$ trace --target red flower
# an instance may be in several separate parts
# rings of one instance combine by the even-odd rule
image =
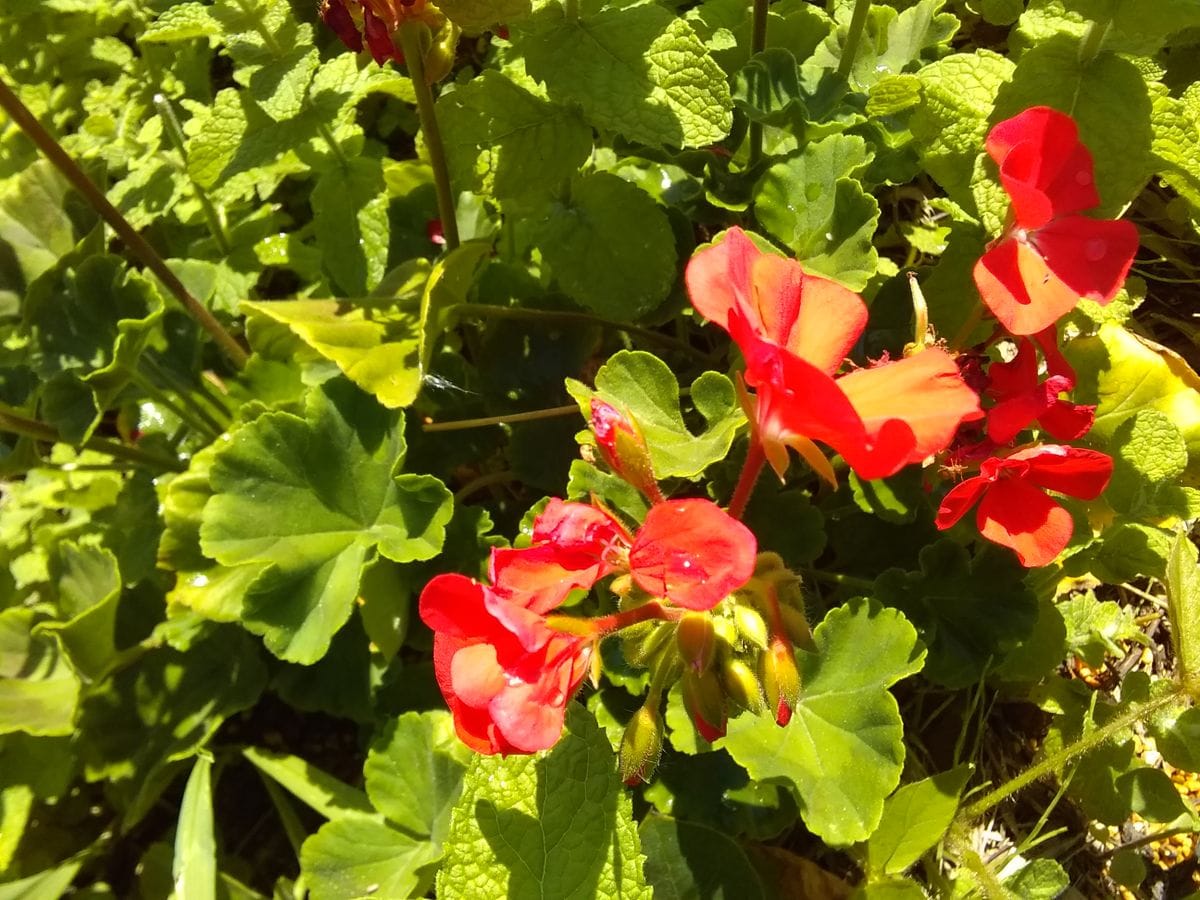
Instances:
[[[501,596],[498,592],[461,575],[450,574],[434,577],[423,589],[418,606],[422,620],[434,630],[435,677],[453,715],[457,733],[465,744],[482,753],[534,752],[552,746],[562,733],[566,706],[589,670],[595,643],[588,637],[564,633],[551,628],[539,611],[526,605],[518,595]]]
[[[1128,221],[1097,220],[1076,214],[1099,205],[1100,199],[1094,184],[1092,157],[1080,140],[1073,118],[1048,107],[1034,107],[993,127],[986,140],[986,150],[999,167],[1000,180],[1012,203],[1012,225],[976,264],[973,275],[984,302],[1007,330],[1020,336],[1042,331],[1076,306],[1080,296],[1106,304],[1117,294],[1128,272],[1138,245],[1137,228]]]
[[[363,48],[363,37],[375,61],[381,65],[390,58],[403,65],[404,56],[393,37],[402,23],[408,20],[422,21],[436,31],[444,21],[444,17],[434,8],[427,6],[426,0],[320,0],[319,15],[349,49],[359,53]]]
[[[834,377],[867,324],[867,308],[860,297],[832,281],[806,273],[796,261],[760,252],[742,230],[733,228],[721,243],[699,251],[687,266],[686,281],[694,308],[729,332],[746,359],[745,382],[758,390],[753,412],[756,433],[771,464],[781,476],[788,463],[786,446],[795,449],[830,481],[833,472],[811,442],[817,439],[833,447],[862,478],[882,478],[947,447],[960,423],[981,417],[978,398],[963,382],[954,359],[940,349],[928,349],[904,359]]]
[[[592,396],[591,401],[591,413],[590,422],[598,449],[609,467],[620,477],[656,503],[663,502],[664,498],[655,478],[649,451],[644,437],[635,420],[597,396]]]
[[[1068,511],[1046,495],[1044,489],[1083,499],[1094,499],[1106,488],[1114,467],[1111,458],[1097,451],[1057,445],[1040,445],[1020,450],[1002,458],[993,457],[983,462],[979,475],[964,480],[945,495],[937,513],[936,526],[943,530],[953,526],[978,500],[977,527],[984,538],[1014,550],[1022,564],[1031,568],[1049,564],[1065,549],[1072,535],[1073,523]]]
[[[1075,440],[1088,432],[1094,420],[1095,406],[1077,405],[1059,397],[1060,393],[1069,392],[1074,386],[1074,375],[1050,372],[1045,381],[1039,381],[1037,352],[1032,341],[1021,339],[1016,357],[1009,363],[992,363],[988,370],[989,386],[986,393],[997,402],[987,412],[988,436],[997,444],[1008,444],[1025,428],[1036,421],[1041,428],[1057,440]]]

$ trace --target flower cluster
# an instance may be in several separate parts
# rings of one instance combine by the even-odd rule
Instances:
[[[426,82],[431,84],[441,80],[452,67],[459,30],[428,0],[320,0],[319,15],[323,21],[349,49],[360,53],[365,47],[380,66],[390,59],[401,65],[405,63],[401,34],[403,28],[415,28],[420,35],[417,44],[421,49],[422,69]]]
[[[425,586],[419,601],[420,618],[435,631],[434,654],[436,676],[463,741],[481,753],[533,752],[553,745],[562,730],[566,705],[591,669],[599,639],[612,632],[652,619],[675,621],[687,610],[708,611],[751,578],[758,548],[751,531],[706,499],[665,500],[653,506],[635,535],[603,506],[552,499],[534,520],[530,547],[492,550],[487,585],[457,574],[438,575]],[[592,620],[552,614],[576,591],[588,591],[607,576],[614,576],[613,589],[623,597],[622,611]]]

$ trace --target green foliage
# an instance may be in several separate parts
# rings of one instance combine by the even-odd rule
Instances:
[[[898,613],[862,599],[830,612],[813,633],[816,652],[799,656],[803,693],[789,725],[779,729],[772,718],[745,713],[730,722],[728,735],[717,742],[756,779],[785,779],[795,792],[806,827],[833,845],[844,845],[866,839],[878,826],[886,797],[897,784],[903,764],[902,728],[895,700],[886,688],[920,669],[925,654],[911,625]]]
[[[886,801],[879,825],[867,843],[867,862],[871,871],[892,875],[902,873],[936,845],[949,826],[958,805],[960,795],[970,773],[968,766],[959,767],[901,787]]]
[[[463,793],[455,809],[448,837],[448,857],[438,876],[438,895],[447,897],[551,895],[564,898],[600,896],[646,898],[651,891],[643,880],[641,851],[628,796],[621,790],[613,754],[607,739],[590,715],[575,705],[569,712],[567,730],[553,750],[532,757],[474,757],[464,781]]]

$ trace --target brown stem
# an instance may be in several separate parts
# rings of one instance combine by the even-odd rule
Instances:
[[[41,124],[4,80],[0,77],[0,106],[99,214],[143,264],[156,275],[185,308],[210,335],[234,365],[240,370],[248,360],[247,353],[236,340],[220,323],[187,289],[148,242],[136,231],[120,211],[116,209],[56,140]]]

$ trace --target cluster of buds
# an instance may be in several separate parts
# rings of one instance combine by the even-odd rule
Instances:
[[[401,64],[405,64],[404,33],[410,31],[420,52],[420,68],[426,84],[433,84],[444,78],[452,68],[460,31],[436,6],[424,0],[321,0],[319,8],[320,17],[349,49],[359,53],[366,47],[376,62],[382,66],[389,59]]]

